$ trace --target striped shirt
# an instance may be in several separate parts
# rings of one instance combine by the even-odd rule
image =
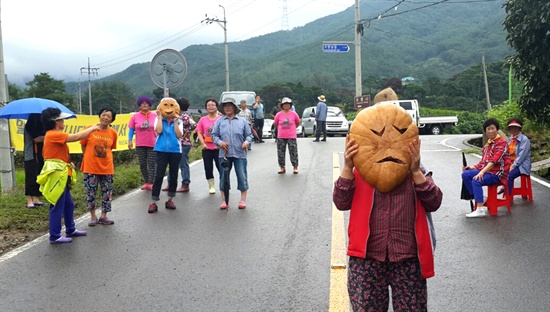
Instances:
[[[427,212],[437,211],[442,200],[442,192],[435,184],[429,173],[424,183],[416,185],[410,182],[410,176],[400,185],[393,190],[385,193],[375,190],[373,205],[370,221],[370,233],[367,244],[367,257],[383,262],[387,260],[391,262],[397,262],[417,257],[417,247],[415,235],[415,213],[416,197],[418,197]],[[333,201],[340,210],[350,210],[355,188],[355,182],[341,177],[335,183]]]
[[[225,155],[224,151],[220,149],[219,156],[220,158],[227,157],[246,158],[247,154],[247,149],[243,149],[242,146],[243,142],[247,142],[248,146],[250,146],[252,139],[252,134],[250,126],[247,121],[240,117],[235,116],[231,119],[225,115],[216,120],[213,128],[212,137],[214,143],[219,147],[222,142],[227,142],[229,146],[227,155]]]

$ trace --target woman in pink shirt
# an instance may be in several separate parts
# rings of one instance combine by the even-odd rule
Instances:
[[[137,104],[140,111],[132,116],[128,124],[129,129],[128,144],[128,148],[133,149],[133,135],[136,134],[136,151],[138,158],[141,173],[145,183],[141,188],[141,190],[152,190],[153,183],[155,176],[155,160],[156,154],[153,149],[155,145],[156,137],[156,133],[153,126],[157,115],[155,112],[151,111],[152,101],[149,97],[143,96],[138,99]]]
[[[202,156],[205,173],[209,186],[209,194],[215,194],[215,188],[213,170],[214,169],[213,165],[214,163],[219,174],[219,152],[218,147],[214,144],[211,136],[212,134],[214,124],[219,117],[218,110],[218,101],[213,98],[206,99],[205,105],[208,115],[201,117],[196,127],[195,131],[202,146]]]
[[[299,124],[300,126],[300,119],[296,112],[292,111],[291,108],[293,104],[291,99],[287,97],[284,97],[281,102],[282,111],[276,114],[274,121],[274,125],[277,129],[277,149],[278,161],[280,168],[278,174],[282,174],[286,172],[285,166],[286,160],[286,146],[288,145],[290,160],[294,168],[292,173],[297,174],[298,172],[298,160],[297,137],[296,129]]]

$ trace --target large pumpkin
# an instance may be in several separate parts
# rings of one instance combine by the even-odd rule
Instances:
[[[358,151],[353,159],[354,165],[364,180],[382,192],[389,192],[402,183],[410,170],[411,161],[408,148],[411,141],[418,140],[418,128],[409,115],[403,108],[390,103],[381,103],[362,110],[356,117],[350,129],[350,138],[355,140],[358,145]]]
[[[158,110],[160,110],[162,116],[167,119],[172,119],[177,114],[179,114],[180,109],[179,105],[175,99],[171,98],[167,97],[169,98],[163,98],[160,102],[158,106]]]

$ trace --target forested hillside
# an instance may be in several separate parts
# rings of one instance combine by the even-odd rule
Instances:
[[[401,3],[397,10],[393,10],[376,17],[396,3],[391,1],[361,1],[361,17],[364,22],[364,34],[362,38],[362,71],[364,90],[368,82],[383,78],[412,76],[421,81],[430,78],[447,79],[471,66],[481,64],[481,53],[485,53],[487,63],[502,62],[511,51],[505,42],[506,34],[501,26],[506,14],[502,7],[504,0],[490,1],[457,1],[453,0],[423,8],[433,2]],[[354,38],[354,6],[345,11],[325,17],[289,31],[281,31],[229,44],[230,85],[232,90],[259,90],[267,85],[275,83],[298,83],[317,86],[326,92],[336,89],[355,90],[355,69],[354,50],[352,45],[349,53],[322,53],[322,41],[340,41],[351,42]],[[188,63],[189,68],[187,78],[181,86],[170,91],[178,96],[188,97],[195,106],[200,104],[208,97],[218,97],[225,87],[225,64],[223,43],[211,45],[192,45],[181,51]],[[124,81],[137,94],[151,94],[156,87],[149,77],[149,62],[133,65],[121,72],[97,81]]]

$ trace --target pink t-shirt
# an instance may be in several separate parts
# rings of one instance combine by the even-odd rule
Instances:
[[[135,146],[138,147],[144,146],[145,147],[154,147],[156,139],[156,133],[154,129],[154,123],[156,119],[157,115],[156,113],[151,111],[146,115],[140,112],[133,114],[128,123],[128,127],[133,129],[136,137],[136,142]]]
[[[208,149],[213,150],[217,148],[217,147],[214,142],[213,144],[212,138],[211,136],[213,131],[213,127],[216,121],[221,116],[217,115],[216,119],[212,120],[208,116],[203,116],[199,121],[195,130],[197,132],[202,134],[203,136]]]
[[[297,138],[296,128],[300,125],[300,119],[297,113],[293,111],[286,113],[283,111],[281,111],[276,114],[274,121],[274,124],[277,125],[277,138],[288,139]]]

